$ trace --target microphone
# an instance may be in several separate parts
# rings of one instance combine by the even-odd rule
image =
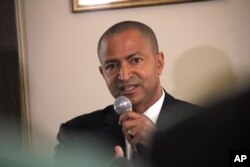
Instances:
[[[118,115],[120,115],[124,113],[124,112],[131,111],[132,109],[132,105],[130,101],[127,97],[123,96],[121,96],[117,98],[116,99],[113,106],[114,108],[114,109]]]

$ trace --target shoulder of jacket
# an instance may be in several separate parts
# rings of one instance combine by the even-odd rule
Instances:
[[[110,112],[113,110],[113,106],[111,105],[108,106],[102,109],[87,113],[77,116],[71,119],[64,123],[64,124],[69,125],[73,125],[79,123],[77,122],[82,122],[90,120],[94,119],[93,118],[97,119],[95,118],[100,118],[104,117]]]

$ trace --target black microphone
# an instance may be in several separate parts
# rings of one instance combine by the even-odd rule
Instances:
[[[113,106],[114,108],[114,109],[118,115],[120,115],[124,113],[124,112],[131,111],[132,109],[132,105],[130,101],[127,97],[123,96],[121,96],[117,98],[116,99]]]

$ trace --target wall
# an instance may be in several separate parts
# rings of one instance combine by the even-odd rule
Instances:
[[[176,97],[196,104],[205,105],[207,101],[211,101],[223,94],[243,89],[248,83],[250,60],[250,51],[249,47],[250,39],[250,0],[219,0],[190,3],[157,6],[101,11],[73,14],[70,8],[70,1],[54,0],[24,0],[27,43],[31,116],[32,122],[33,145],[34,149],[39,149],[50,154],[54,154],[54,147],[56,143],[56,137],[60,124],[76,116],[102,108],[113,103],[113,99],[109,93],[104,81],[98,70],[99,63],[97,58],[96,47],[98,39],[105,30],[114,23],[125,20],[136,20],[146,23],[154,29],[159,41],[161,51],[165,52],[165,69],[161,78],[162,84],[167,91]]]

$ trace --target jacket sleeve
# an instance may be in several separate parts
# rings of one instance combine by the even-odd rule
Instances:
[[[90,134],[86,127],[80,130],[71,124],[66,123],[61,125],[59,131],[57,135],[58,144],[56,145],[55,150],[54,161],[56,166],[65,167],[102,167],[109,162],[112,157],[109,150],[107,150],[107,146],[103,137],[98,136],[94,136]],[[112,148],[112,156],[113,154],[113,146]]]
[[[55,152],[54,159],[55,164],[59,166],[67,166],[72,165],[72,161],[74,161],[73,153],[74,151],[73,143],[71,140],[70,133],[69,129],[66,124],[61,124],[59,131],[57,135],[57,139],[58,143],[55,148]]]

